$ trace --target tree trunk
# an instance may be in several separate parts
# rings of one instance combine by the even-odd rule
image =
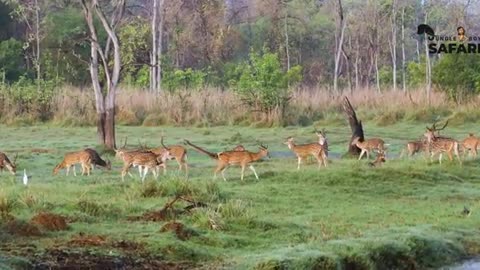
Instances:
[[[357,36],[356,42],[356,46],[355,63],[355,67],[354,65],[355,73],[355,90],[358,90],[359,88],[359,43],[358,39],[359,39]]]
[[[290,61],[289,44],[288,27],[287,21],[288,15],[287,5],[285,3],[285,14],[284,23],[285,41],[285,45],[287,61],[287,71],[291,70],[290,69]]]
[[[357,137],[359,137],[361,142],[362,141],[364,140],[364,134],[363,130],[362,123],[361,121],[357,119],[356,113],[347,97],[344,97],[343,105],[343,109],[347,116],[347,119],[349,123],[352,133],[348,148],[348,154],[352,156],[358,156],[362,150],[355,145],[352,145],[353,140]]]
[[[429,54],[428,49],[428,37],[426,33],[424,35],[425,54],[426,60],[426,90],[427,104],[430,105],[431,85],[431,66]],[[425,12],[425,25],[427,22],[427,12]]]
[[[393,75],[393,90],[396,91],[397,89],[397,73],[396,56],[397,36],[396,13],[396,0],[393,0],[392,9],[392,55]]]
[[[97,0],[88,1],[88,0],[81,1],[84,12],[84,16],[89,30],[90,37],[91,55],[89,68],[95,96],[97,115],[97,135],[99,143],[103,145],[108,149],[115,149],[115,97],[118,83],[120,78],[121,62],[119,41],[114,30],[114,26],[109,23],[99,6]],[[108,38],[113,45],[113,67],[111,71],[108,67],[108,63],[107,56],[108,50],[103,51],[99,43],[96,29],[93,17],[93,8],[108,35]],[[101,88],[99,76],[99,55],[105,72],[104,74],[106,81],[105,85],[106,89]],[[125,7],[125,0],[120,0],[117,10],[120,18],[123,13],[122,9]]]
[[[343,11],[341,0],[337,0],[337,10],[339,18],[340,35],[337,43],[335,60],[334,77],[334,92],[337,93],[338,89],[338,76],[340,61],[340,57],[342,54],[343,42],[345,29],[346,27],[346,21],[344,20]]]
[[[405,44],[405,27],[404,22],[405,10],[405,6],[403,6],[402,11],[402,30],[401,28],[402,36],[402,83],[403,91],[405,92],[407,91],[406,86],[406,63]]]
[[[379,77],[378,60],[378,52],[375,52],[374,61],[375,61],[375,65],[376,81],[376,86],[377,92],[380,92],[380,82]]]
[[[36,19],[35,28],[36,50],[36,63],[35,63],[37,74],[37,91],[40,92],[41,88],[40,84],[41,74],[41,69],[40,60],[41,62],[40,55],[40,33],[39,35],[40,27],[40,18],[39,11],[40,8],[38,4],[38,0],[35,0],[35,15]]]
[[[157,94],[161,93],[161,75],[162,71],[161,64],[162,53],[163,35],[164,16],[165,12],[163,11],[164,1],[165,0],[160,0],[158,8],[160,12],[159,17],[160,22],[159,23],[157,38],[157,58],[156,56],[157,61],[156,66],[156,90]]]
[[[153,13],[151,27],[152,25],[152,43],[151,64],[151,74],[152,76],[151,80],[150,91],[153,92],[157,90],[157,32],[157,25],[158,19],[157,21],[158,9],[158,0],[152,0],[153,2]]]

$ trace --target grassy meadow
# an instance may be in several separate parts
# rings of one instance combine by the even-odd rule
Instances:
[[[91,176],[65,176],[65,171],[52,177],[52,168],[60,162],[65,152],[95,146],[95,127],[64,127],[50,126],[0,127],[0,149],[12,157],[18,151],[18,172],[16,178],[4,172],[0,177],[1,251],[0,268],[25,269],[46,269],[58,267],[96,269],[124,268],[151,269],[434,269],[480,253],[480,176],[479,161],[467,159],[461,167],[457,162],[431,163],[418,156],[411,160],[398,158],[407,140],[416,139],[422,136],[425,124],[402,122],[384,127],[365,123],[366,137],[382,137],[389,145],[388,160],[382,168],[370,168],[365,160],[338,159],[346,150],[351,130],[343,123],[317,126],[326,128],[332,158],[328,168],[319,168],[312,162],[304,165],[300,171],[296,171],[296,159],[283,142],[289,136],[295,136],[297,144],[317,140],[312,127],[260,128],[225,126],[203,128],[118,126],[117,133],[118,142],[128,136],[129,147],[137,147],[139,142],[158,147],[162,132],[168,145],[181,143],[184,137],[208,150],[221,151],[242,143],[248,150],[256,151],[259,143],[267,144],[272,157],[254,165],[261,179],[257,181],[248,169],[245,180],[240,182],[240,169],[234,166],[226,171],[228,181],[212,180],[215,161],[188,147],[189,180],[176,172],[176,161],[168,162],[168,173],[155,181],[150,174],[143,185],[136,170],[123,183],[120,176],[121,162],[108,154],[103,155],[114,163],[111,171],[96,169]],[[45,212],[64,216],[69,226],[64,230],[50,230],[32,222],[32,217]],[[470,132],[480,132],[480,127],[455,125],[441,133],[461,140]],[[180,200],[156,219],[160,209],[177,195],[205,204],[190,211],[181,210],[191,203]],[[24,168],[30,176],[29,185],[25,187],[21,182]],[[461,215],[464,205],[473,211],[469,217]]]

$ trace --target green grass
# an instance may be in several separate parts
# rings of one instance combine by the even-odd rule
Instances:
[[[38,254],[59,247],[102,254],[125,255],[128,251],[102,246],[72,247],[68,242],[80,232],[106,236],[109,241],[127,240],[137,242],[145,247],[141,252],[170,261],[187,261],[206,268],[261,269],[336,269],[340,267],[351,269],[389,269],[434,268],[480,253],[479,215],[480,199],[479,161],[467,160],[461,168],[457,163],[432,164],[419,157],[413,160],[395,160],[407,140],[419,138],[423,132],[424,126],[405,123],[386,127],[365,125],[367,137],[382,137],[390,146],[385,167],[370,169],[364,161],[334,159],[328,168],[319,170],[315,164],[306,164],[301,171],[296,171],[296,161],[282,141],[293,135],[298,143],[316,140],[312,127],[298,127],[259,129],[230,127],[198,128],[118,127],[117,134],[119,141],[127,136],[131,147],[138,145],[138,140],[150,146],[159,145],[162,132],[166,135],[165,144],[175,144],[186,138],[210,150],[221,151],[242,143],[248,150],[255,150],[259,142],[269,145],[272,158],[254,165],[261,178],[257,182],[249,170],[244,182],[240,181],[240,169],[233,167],[225,171],[229,181],[212,180],[214,161],[189,148],[190,179],[186,180],[175,173],[177,166],[174,161],[169,164],[169,173],[155,182],[150,175],[143,186],[138,177],[121,182],[119,161],[109,157],[113,162],[113,171],[95,170],[92,176],[66,177],[63,172],[56,176],[51,175],[52,169],[62,158],[64,152],[94,146],[95,128],[62,128],[45,126],[14,128],[1,126],[0,150],[12,155],[17,151],[19,172],[16,178],[5,173],[0,175],[0,212],[6,212],[25,222],[42,210],[66,216],[71,221],[69,230],[47,233],[34,237],[19,237],[0,230],[2,264],[13,265],[21,258],[31,259],[32,249]],[[190,196],[208,204],[208,208],[200,208],[187,215],[179,215],[174,218],[195,233],[189,240],[180,240],[172,233],[159,231],[166,222],[131,221],[131,217],[162,208],[165,203],[177,194]],[[327,127],[329,146],[333,153],[343,154],[350,135],[347,127]],[[475,131],[459,125],[441,133],[460,139]],[[28,188],[20,183],[24,167],[32,177]],[[464,205],[474,210],[470,218],[460,215]]]

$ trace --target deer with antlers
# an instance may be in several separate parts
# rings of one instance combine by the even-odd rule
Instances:
[[[15,175],[16,173],[16,160],[18,156],[16,153],[13,159],[13,162],[11,162],[5,153],[0,152],[0,172],[4,172],[2,171],[6,168],[12,175]]]
[[[214,179],[216,179],[218,172],[221,172],[224,181],[227,181],[224,173],[227,168],[232,165],[239,165],[241,168],[241,179],[243,182],[244,176],[244,172],[247,164],[254,174],[257,180],[259,180],[258,174],[255,169],[251,163],[258,161],[264,157],[268,155],[268,150],[266,146],[260,145],[259,152],[251,152],[246,150],[236,151],[226,151],[217,153],[213,153],[206,150],[200,147],[195,145],[189,141],[185,139],[185,143],[191,146],[198,151],[205,154],[213,159],[217,160],[217,166],[214,172]]]
[[[378,138],[374,138],[366,139],[362,141],[360,141],[361,137],[355,137],[352,142],[351,144],[356,146],[361,149],[361,154],[360,152],[359,160],[362,160],[361,159],[366,152],[367,159],[369,159],[369,153],[374,150],[381,151],[385,153],[386,151],[385,145],[386,147],[386,145],[382,139]]]
[[[453,161],[453,155],[455,154],[460,164],[462,164],[462,161],[460,157],[459,152],[460,144],[454,139],[446,137],[441,137],[436,135],[435,133],[444,129],[448,124],[448,119],[442,128],[436,128],[436,122],[430,127],[426,126],[426,131],[424,134],[427,140],[428,150],[430,154],[431,161],[435,155],[439,154],[439,162],[441,165],[442,155],[443,153],[447,153],[447,155],[450,161]]]
[[[188,165],[186,161],[187,159],[187,152],[186,148],[180,145],[171,145],[168,149],[163,146],[161,147],[154,148],[148,149],[150,151],[158,155],[164,155],[162,156],[168,156],[167,160],[170,160],[175,159],[177,162],[179,166],[178,171],[181,172],[183,167],[184,168],[186,177],[188,178]],[[163,167],[162,165],[164,174],[166,174],[166,164],[164,160]],[[167,151],[170,153],[166,155]],[[162,139],[163,141],[163,137],[162,135]]]
[[[297,170],[300,170],[300,166],[303,160],[309,156],[313,156],[317,159],[319,168],[320,168],[322,164],[326,167],[327,165],[327,156],[325,151],[324,146],[318,143],[314,143],[298,145],[295,144],[293,137],[289,137],[284,143],[288,146],[288,148],[294,152],[297,157],[298,162],[297,165]]]
[[[123,149],[117,150],[119,149],[115,149],[116,155],[123,160],[124,164],[121,175],[122,175],[122,181],[124,181],[125,174],[129,173],[129,169],[132,167],[138,167],[140,175],[143,183],[149,170],[150,170],[156,179],[158,176],[159,167],[165,166],[165,162],[170,156],[170,148],[166,147],[163,143],[163,136],[160,144],[167,150],[160,153],[162,154],[157,154],[151,151],[145,150],[139,150],[129,151],[123,150],[126,145],[126,139]]]

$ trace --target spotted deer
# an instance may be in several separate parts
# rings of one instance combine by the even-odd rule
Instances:
[[[473,133],[470,133],[469,136],[462,141],[461,145],[464,150],[464,158],[467,153],[468,152],[470,156],[477,157],[477,151],[480,141],[480,139],[476,137]]]
[[[81,164],[82,170],[82,175],[86,174],[90,176],[90,174],[92,159],[90,155],[87,151],[82,150],[82,151],[66,153],[63,160],[53,169],[53,175],[56,175],[62,169],[66,168],[66,174],[68,177],[70,168],[73,167],[74,176],[76,176],[76,172],[75,165],[77,164]]]
[[[410,158],[417,153],[422,152],[427,152],[428,149],[426,140],[419,140],[415,141],[412,141],[408,142],[406,146],[402,151],[400,155],[400,159],[401,158],[405,155],[405,152],[409,158],[410,156]]]
[[[180,145],[173,145],[168,147],[169,150],[163,146],[155,148],[150,149],[148,150],[158,155],[168,156],[166,160],[170,160],[175,159],[179,166],[178,171],[181,172],[183,167],[184,168],[186,177],[188,177],[188,165],[186,161],[187,159],[187,152],[186,148]],[[163,168],[163,173],[166,174],[166,164],[164,160],[163,162],[164,166],[162,166]],[[165,155],[168,150],[169,154],[170,155]],[[163,141],[163,136],[162,139]]]
[[[327,137],[326,138],[326,133],[325,129],[322,129],[322,131],[319,131],[315,129],[315,132],[318,137],[319,141],[318,143],[321,145],[322,145],[323,148],[326,156],[328,157],[328,150],[329,152]]]
[[[122,181],[124,181],[125,174],[129,173],[129,169],[132,167],[139,167],[139,173],[143,183],[149,170],[150,170],[156,179],[158,177],[158,173],[159,167],[165,166],[165,162],[170,156],[170,152],[169,148],[163,145],[163,137],[162,139],[162,146],[167,150],[160,153],[162,154],[157,154],[153,152],[145,150],[133,150],[135,151],[117,150],[116,148],[116,155],[123,160],[124,164],[121,175],[122,175]]]
[[[4,172],[2,171],[6,168],[12,175],[15,175],[16,173],[16,160],[18,156],[18,154],[15,155],[13,159],[13,162],[9,160],[9,159],[5,153],[0,152],[0,172]]]
[[[352,142],[351,144],[356,146],[361,149],[361,154],[360,152],[359,160],[362,160],[361,159],[366,152],[367,158],[368,160],[369,158],[369,153],[374,150],[386,152],[386,148],[385,147],[386,145],[382,139],[378,138],[374,138],[366,139],[362,141],[360,141],[361,137],[355,137]]]
[[[308,156],[312,156],[316,158],[318,163],[319,169],[323,163],[326,168],[327,164],[327,158],[326,153],[323,146],[318,143],[314,143],[298,145],[295,144],[293,137],[290,137],[283,143],[287,145],[290,150],[292,150],[297,157],[298,162],[297,165],[297,170],[300,170],[300,166],[303,160],[307,158]]]
[[[386,156],[384,151],[382,150],[378,151],[377,154],[376,158],[373,162],[369,162],[368,165],[371,167],[379,167],[384,163],[386,162]]]
[[[256,173],[255,169],[251,163],[258,161],[264,157],[268,155],[268,150],[266,146],[260,145],[259,152],[251,152],[246,150],[238,151],[225,151],[217,153],[213,153],[206,150],[200,147],[195,145],[188,140],[184,140],[186,144],[191,146],[198,151],[202,153],[207,155],[213,159],[217,160],[217,166],[214,172],[214,179],[216,179],[218,172],[221,172],[224,181],[227,181],[224,173],[227,168],[232,165],[239,165],[241,168],[241,179],[243,182],[244,176],[244,172],[247,164],[254,174],[257,180],[259,180],[258,174]]]
[[[459,154],[460,143],[454,139],[446,137],[439,137],[434,133],[444,129],[448,125],[448,121],[446,121],[445,125],[440,129],[436,127],[436,123],[433,124],[431,128],[427,126],[424,135],[427,140],[428,149],[430,153],[431,161],[435,155],[439,155],[439,162],[441,165],[442,158],[442,154],[446,153],[450,161],[453,161],[453,155],[455,154],[460,164],[463,164]]]

